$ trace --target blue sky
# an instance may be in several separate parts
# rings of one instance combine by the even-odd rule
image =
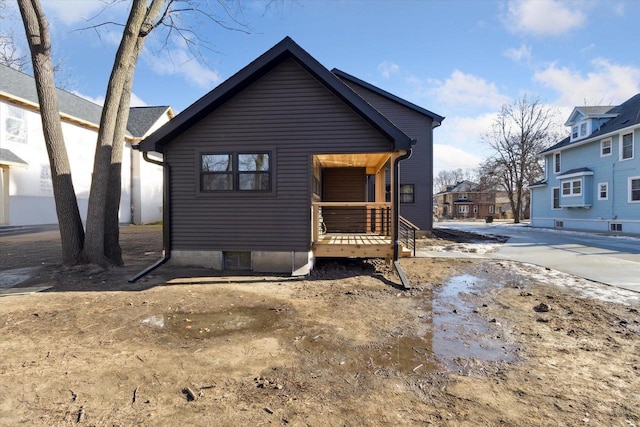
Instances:
[[[184,26],[198,29],[200,38],[211,43],[210,49],[201,49],[202,55],[193,57],[180,39],[170,39],[162,50],[164,39],[151,38],[139,64],[134,83],[134,102],[138,105],[171,105],[178,113],[288,35],[329,69],[338,68],[445,117],[443,124],[434,130],[434,170],[475,167],[489,151],[480,141],[501,106],[523,95],[536,96],[557,110],[562,124],[575,105],[617,105],[640,91],[640,56],[637,43],[640,18],[640,1],[630,0],[525,0],[424,0],[402,1],[380,0],[280,0],[272,2],[243,0],[240,20],[247,24],[249,33],[224,30],[206,20],[183,22]],[[106,26],[97,31],[80,29],[107,20],[123,20],[126,14],[126,3],[106,9],[101,0],[42,0],[53,31],[54,54],[62,58],[68,84],[67,89],[99,102],[103,97],[120,35],[118,27]],[[202,8],[213,8],[217,2],[201,0]]]

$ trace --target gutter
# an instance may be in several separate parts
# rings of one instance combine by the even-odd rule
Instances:
[[[411,148],[407,150],[406,154],[397,157],[394,162],[394,181],[393,204],[393,225],[394,223],[393,238],[394,243],[393,258],[394,262],[399,260],[399,242],[398,238],[399,234],[399,190],[400,186],[399,177],[400,179],[399,163],[411,157],[412,153],[412,149]]]
[[[171,222],[170,207],[170,167],[168,163],[152,159],[148,156],[148,152],[143,151],[142,154],[145,161],[161,166],[164,170],[164,174],[163,178],[164,182],[163,201],[163,257],[151,265],[128,280],[128,282],[133,283],[165,263],[171,258],[171,250],[170,227]],[[138,150],[139,150],[139,145],[131,147]]]

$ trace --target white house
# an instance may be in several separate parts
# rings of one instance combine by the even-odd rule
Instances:
[[[0,225],[18,226],[52,224],[57,222],[48,157],[44,140],[34,79],[30,76],[0,64]],[[120,223],[150,223],[162,220],[162,167],[141,160],[141,154],[130,147],[174,117],[172,109],[166,106],[131,108],[123,152],[122,175],[122,194],[120,212]],[[72,172],[72,177],[82,218],[86,215],[96,141],[102,107],[85,99],[57,88],[62,127]]]

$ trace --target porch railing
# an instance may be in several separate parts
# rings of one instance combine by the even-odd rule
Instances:
[[[412,256],[416,257],[415,256],[416,252],[416,232],[420,229],[402,216],[401,215],[399,219],[398,238],[399,242],[406,248],[412,251]]]
[[[312,202],[312,236],[313,242],[317,242],[322,234],[329,233],[370,234],[381,236],[392,236],[392,226],[391,203],[380,202]]]

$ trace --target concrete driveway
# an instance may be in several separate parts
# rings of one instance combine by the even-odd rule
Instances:
[[[509,236],[507,243],[497,245],[497,251],[480,255],[486,258],[505,259],[535,264],[588,279],[640,293],[640,239],[626,236],[613,236],[591,233],[535,228],[524,225],[501,223],[488,224],[477,222],[441,222],[433,225],[436,227],[456,229],[474,232],[480,234],[488,234]],[[442,256],[442,253],[431,255]]]

